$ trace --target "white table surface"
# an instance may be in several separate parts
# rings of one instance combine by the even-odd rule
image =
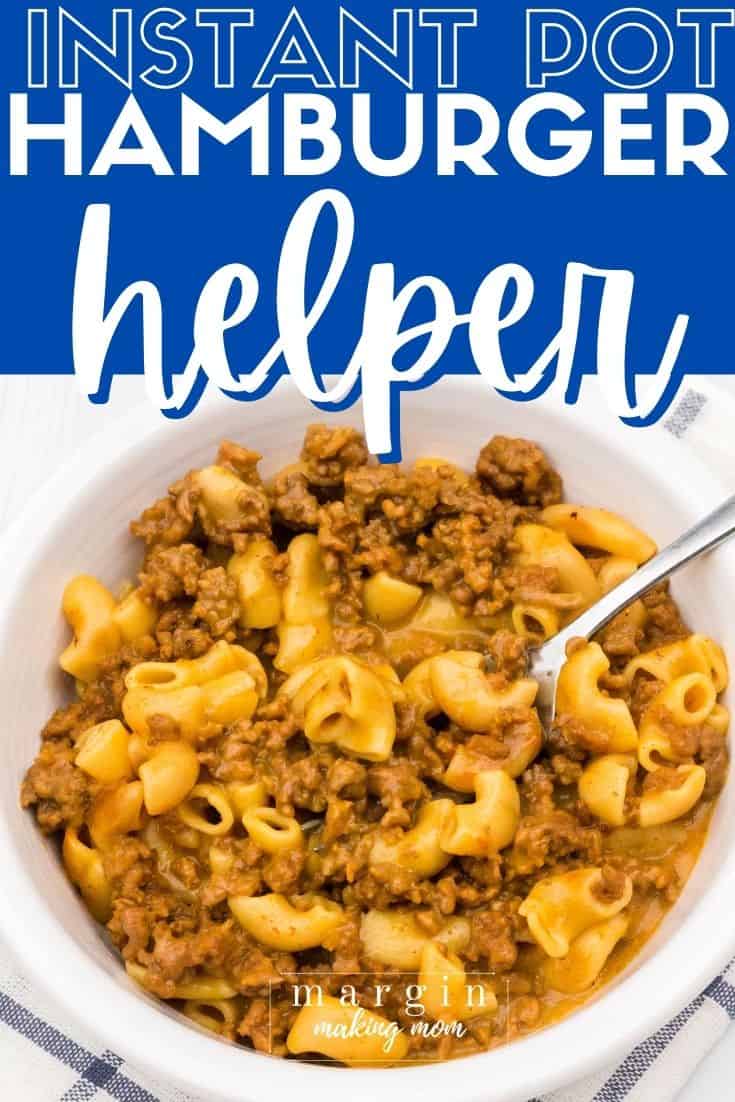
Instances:
[[[111,422],[139,406],[141,420],[155,421],[158,415],[147,405],[141,378],[124,378],[114,380],[111,403],[105,406],[94,406],[81,396],[73,377],[47,377],[35,379],[19,376],[0,378],[0,530],[15,518],[28,498],[42,483],[47,472],[63,464],[73,454],[77,444],[104,430]],[[734,1095],[733,1076],[735,1070],[735,1026],[733,1026],[682,1089],[676,1102],[725,1102]],[[735,379],[723,382],[735,392]]]

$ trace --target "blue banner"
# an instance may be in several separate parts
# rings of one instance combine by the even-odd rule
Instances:
[[[376,406],[393,387],[426,385],[440,373],[481,371],[496,388],[524,401],[556,384],[572,402],[589,374],[603,374],[616,413],[633,424],[651,423],[667,408],[686,375],[732,373],[733,145],[728,126],[735,79],[735,8],[683,8],[659,2],[644,9],[593,2],[535,9],[513,2],[399,8],[377,0],[206,6],[178,0],[166,7],[137,2],[117,7],[92,0],[32,8],[15,0],[4,7],[0,46],[7,101],[1,127],[6,355],[0,369],[6,373],[76,374],[92,401],[108,401],[117,375],[146,372],[152,397],[170,417],[186,415],[208,384],[247,401],[267,390],[288,369],[311,397],[332,406],[351,401],[368,379]],[[636,378],[656,375],[652,399],[636,398]],[[322,376],[346,373],[343,384],[329,392]]]

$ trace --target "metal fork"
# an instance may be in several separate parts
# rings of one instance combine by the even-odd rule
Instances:
[[[567,644],[573,639],[588,639],[633,602],[685,564],[717,546],[735,534],[735,494],[644,564],[629,577],[578,616],[574,621],[541,646],[530,651],[528,676],[537,680],[539,687],[536,703],[543,729],[547,734],[550,730],[554,719],[558,674],[565,660]]]

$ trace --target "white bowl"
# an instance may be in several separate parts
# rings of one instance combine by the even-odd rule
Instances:
[[[50,481],[7,536],[0,587],[0,645],[2,649],[5,765],[0,774],[0,847],[4,882],[0,926],[29,976],[106,1044],[144,1072],[213,1102],[260,1102],[289,1095],[320,1102],[371,1101],[377,1091],[388,1101],[415,1094],[427,1102],[522,1101],[580,1078],[622,1055],[699,993],[735,949],[735,926],[722,919],[735,909],[735,783],[724,788],[702,857],[681,897],[635,964],[593,1002],[558,1025],[493,1052],[442,1065],[386,1070],[350,1070],[305,1065],[260,1055],[218,1041],[141,992],[129,980],[65,878],[53,847],[43,841],[30,814],[19,811],[18,786],[37,749],[39,729],[64,696],[56,659],[68,635],[58,609],[65,580],[79,571],[94,572],[111,586],[134,574],[141,549],[128,534],[127,523],[184,471],[210,460],[223,436],[236,439],[263,453],[265,474],[296,456],[306,423],[325,418],[284,383],[274,396],[252,405],[225,403],[199,411],[187,420],[140,432],[134,416],[82,449],[72,464]],[[663,544],[725,497],[725,491],[664,431],[626,429],[593,402],[584,409],[557,409],[544,402],[517,404],[496,397],[477,379],[453,379],[402,397],[404,458],[436,453],[470,466],[482,444],[496,432],[539,440],[564,474],[567,497],[620,510]],[[731,612],[735,580],[735,552],[727,547],[684,570],[674,586],[691,624],[721,641],[730,655],[735,655],[735,620]],[[329,416],[330,422],[360,424],[357,410]]]

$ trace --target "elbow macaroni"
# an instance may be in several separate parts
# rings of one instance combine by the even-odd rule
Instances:
[[[587,990],[595,983],[610,956],[618,943],[626,934],[629,923],[628,917],[622,913],[589,928],[574,939],[566,956],[562,958],[550,958],[545,961],[543,967],[544,977],[551,988],[566,994],[577,994]]]
[[[663,682],[667,683],[680,676],[691,673],[701,673],[711,679],[717,694],[721,693],[727,687],[729,679],[727,661],[721,647],[712,640],[702,634],[692,634],[686,638],[657,648],[639,655],[629,661],[624,670],[624,676],[627,682],[631,684],[637,672],[642,671]]]
[[[403,619],[414,611],[424,593],[421,588],[390,576],[386,571],[380,571],[366,581],[363,590],[363,601],[366,615],[380,624],[392,624]]]
[[[202,1028],[209,1030],[223,1036],[234,1036],[235,1030],[242,1012],[235,997],[221,999],[187,999],[183,1008],[184,1015]]]
[[[573,505],[561,504],[547,507],[541,514],[542,523],[557,531],[564,533],[572,543],[605,551],[612,555],[631,560],[638,566],[656,554],[657,546],[651,539],[619,515],[605,509]]]
[[[140,765],[138,772],[143,788],[143,798],[148,815],[160,815],[178,806],[189,794],[196,784],[199,774],[199,763],[197,755],[192,746],[187,743],[170,741],[157,744],[149,758]]]
[[[229,833],[234,823],[234,815],[226,790],[218,784],[206,783],[198,783],[191,790],[186,798],[178,807],[178,816],[187,826],[201,833],[212,836],[221,836]]]
[[[95,800],[88,818],[90,835],[96,847],[101,850],[105,849],[115,837],[141,829],[144,796],[143,785],[140,781],[133,781],[102,792]]]
[[[579,596],[584,607],[595,602],[600,596],[599,583],[589,563],[572,544],[565,534],[539,524],[522,524],[515,529],[514,539],[519,549],[516,555],[516,560],[520,566],[534,565],[551,569],[556,572],[561,592]]]
[[[265,786],[262,781],[247,782],[231,781],[224,786],[234,814],[240,820],[246,812],[266,804],[267,796]]]
[[[424,805],[418,814],[415,826],[402,834],[397,842],[389,842],[380,837],[374,842],[370,854],[370,865],[387,864],[413,870],[420,878],[433,876],[449,863],[451,856],[442,844],[442,838],[448,822],[453,813],[454,805],[450,799],[435,799]]]
[[[344,921],[343,910],[338,904],[324,897],[303,897],[298,900],[299,906],[294,906],[280,893],[271,893],[266,895],[253,897],[231,896],[228,900],[230,909],[241,926],[257,941],[271,948],[288,952],[294,952],[321,946],[328,947],[333,943],[335,935]]]
[[[598,683],[601,676],[609,670],[610,662],[598,643],[587,643],[568,657],[560,672],[557,685],[556,708],[558,713],[572,716],[586,726],[607,736],[609,750],[616,753],[624,753],[638,748],[638,734],[628,706],[623,700],[614,698],[600,690]]]
[[[617,914],[627,906],[632,896],[632,884],[629,877],[625,877],[623,890],[617,898],[606,900],[600,893],[604,882],[599,868],[583,868],[570,872],[548,877],[537,882],[519,908],[519,914],[526,918],[532,936],[548,956],[555,958],[565,957],[569,953],[572,942],[592,926]]]
[[[127,691],[146,688],[162,692],[169,692],[191,687],[200,687],[214,683],[233,673],[246,672],[255,685],[259,699],[267,694],[267,679],[262,665],[256,656],[242,647],[219,640],[199,659],[181,659],[174,662],[142,662],[132,668],[125,678]]]
[[[497,999],[491,988],[485,983],[469,983],[463,963],[458,956],[435,942],[429,941],[422,951],[418,983],[423,990],[422,1001],[430,1018],[440,1021],[465,1021],[494,1014],[497,1009]]]
[[[580,798],[593,814],[610,826],[623,826],[626,818],[625,807],[628,784],[631,777],[635,777],[637,765],[636,756],[620,754],[608,754],[595,759],[585,768],[578,782],[578,789]]]
[[[292,538],[288,550],[288,579],[282,597],[282,619],[278,626],[279,648],[273,661],[275,668],[289,675],[327,651],[332,645],[331,609],[327,593],[329,579],[323,564],[322,554],[317,537],[307,532]]]
[[[606,594],[633,574],[637,569],[638,564],[632,559],[611,555],[601,564],[597,576],[602,594]],[[636,602],[635,604],[645,612],[642,602]]]
[[[518,603],[513,606],[511,614],[511,621],[516,634],[531,641],[546,640],[552,637],[559,631],[560,619],[558,611],[550,607],[545,607],[539,604]]]
[[[246,550],[240,554],[234,554],[228,561],[227,572],[236,582],[238,589],[238,598],[241,610],[240,623],[244,629],[266,629],[276,626],[280,620],[282,603],[280,590],[273,576],[273,561],[278,552],[271,540],[257,539],[250,543]]]
[[[510,729],[508,733],[504,732],[502,743],[503,754],[496,759],[468,744],[460,745],[454,752],[442,778],[442,783],[455,791],[470,793],[474,791],[475,778],[478,773],[495,768],[502,769],[512,778],[518,778],[537,756],[543,746],[543,737],[540,722],[535,711],[529,711],[524,722]]]
[[[171,998],[189,1001],[196,1001],[217,1002],[234,998],[238,993],[235,987],[224,978],[216,976],[203,975],[197,979],[175,983]],[[132,961],[127,961],[125,965],[128,976],[145,989],[150,989],[150,981],[148,975],[148,969]]]
[[[404,1058],[408,1051],[408,1040],[397,1024],[371,1011],[345,1004],[335,997],[325,995],[317,1006],[306,1006],[300,1009],[287,1038],[288,1052],[298,1054],[317,1052],[349,1066],[368,1064],[373,1067],[388,1066]]]
[[[470,617],[464,615],[450,597],[445,594],[431,590],[424,594],[411,615],[405,627],[411,631],[424,633],[442,638],[446,637],[453,638],[481,634],[475,621]]]
[[[125,678],[126,690],[122,705],[123,715],[129,727],[138,734],[149,735],[151,716],[163,715],[175,722],[183,736],[192,739],[209,723],[226,724],[250,717],[267,691],[267,679],[260,661],[244,648],[219,641],[202,658],[172,662],[143,662],[132,668]]]
[[[440,710],[465,730],[482,731],[492,729],[501,711],[516,708],[530,708],[535,699],[538,686],[532,679],[520,679],[508,683],[498,675],[483,673],[479,667],[474,668],[449,656],[439,655],[431,661],[429,675],[432,694]]]
[[[417,664],[406,677],[403,683],[403,688],[406,698],[414,707],[418,716],[422,719],[428,719],[439,714],[441,708],[435,696],[431,676],[432,668],[435,658],[426,658]],[[451,659],[455,664],[463,665],[471,669],[480,669],[482,662],[482,655],[474,651],[447,651],[444,656]]]
[[[706,724],[716,707],[716,694],[713,683],[704,674],[692,673],[677,677],[666,685],[643,714],[639,729],[638,759],[647,771],[656,771],[662,761],[676,763],[684,760],[673,748],[667,724],[681,729]]]
[[[372,909],[363,914],[360,927],[360,936],[364,955],[371,961],[402,970],[415,971],[419,969],[423,950],[430,941],[435,941],[451,952],[461,953],[468,945],[470,938],[470,924],[467,918],[454,916],[446,920],[438,932],[430,934],[420,924],[414,912],[404,909],[382,910]]]
[[[101,662],[119,648],[121,640],[120,630],[113,620],[116,604],[113,596],[97,579],[88,575],[80,575],[70,581],[63,592],[62,605],[63,612],[73,631],[74,637],[60,657],[59,662],[63,670],[82,682],[92,681],[99,671]]]
[[[110,720],[95,725],[87,730],[77,739],[75,761],[77,766],[100,783],[111,784],[128,778],[132,772],[129,750],[129,735],[122,723],[118,720]]]
[[[63,862],[70,879],[78,888],[93,916],[101,923],[109,920],[111,908],[111,888],[104,871],[102,856],[98,850],[85,844],[79,839],[77,831],[69,827],[65,832],[62,848]]]
[[[158,610],[154,603],[146,601],[141,595],[140,590],[134,589],[118,604],[112,614],[112,621],[118,629],[122,640],[127,643],[132,643],[144,636],[152,634],[158,619]]]
[[[196,472],[194,484],[199,493],[200,499],[198,510],[200,517],[226,529],[231,527],[236,529],[241,516],[241,503],[244,487],[243,481],[231,470],[220,465],[212,465]]]
[[[390,756],[396,732],[394,700],[402,699],[403,693],[391,669],[373,669],[345,655],[321,660],[298,671],[281,687],[281,693],[290,701],[293,713],[310,742],[317,744],[336,744],[340,749],[371,761],[382,761]]]
[[[703,792],[706,781],[706,772],[702,766],[695,764],[682,764],[675,768],[675,784],[670,787],[659,787],[642,793],[639,808],[639,822],[642,827],[651,827],[670,822],[681,817],[689,812],[699,800]]]
[[[73,640],[59,658],[61,668],[83,683],[91,681],[98,675],[102,661],[117,651],[123,643],[133,643],[140,638],[153,632],[158,616],[156,605],[143,599],[139,589],[134,589],[118,603],[108,589],[91,575],[79,575],[71,580],[65,588],[62,599],[62,610],[74,634]]]
[[[274,854],[304,846],[304,835],[299,823],[293,818],[285,815],[275,809],[263,806],[254,808],[245,812],[242,817],[242,823],[248,834],[257,845],[266,852]]]
[[[510,845],[515,836],[520,818],[520,797],[515,783],[502,769],[478,773],[475,778],[476,799],[474,804],[454,806],[445,819],[440,836],[440,846],[447,853],[466,856],[486,856]]]

